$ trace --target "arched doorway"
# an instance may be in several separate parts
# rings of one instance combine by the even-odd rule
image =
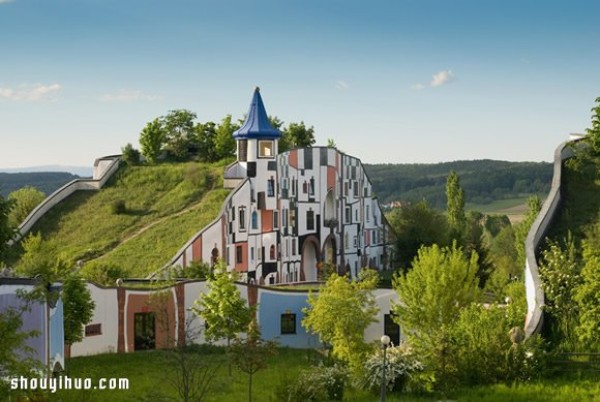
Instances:
[[[332,264],[333,266],[337,266],[336,249],[336,242],[334,234],[330,234],[325,240],[323,247],[324,262]]]
[[[318,279],[317,274],[317,264],[319,260],[319,256],[318,241],[314,236],[309,236],[303,243],[302,247],[300,280],[309,281],[315,281]]]

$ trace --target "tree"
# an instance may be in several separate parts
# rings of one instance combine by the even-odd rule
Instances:
[[[464,196],[464,191],[460,186],[460,180],[458,175],[455,171],[451,171],[447,178],[446,186],[447,208],[446,215],[451,235],[453,239],[460,239],[465,228],[466,220],[464,208],[465,203]]]
[[[529,231],[538,214],[541,209],[541,201],[539,197],[533,196],[528,199],[528,211],[524,220],[517,224],[514,229],[515,243],[515,247],[517,254],[517,264],[522,267],[524,266],[526,261],[525,246],[525,241]]]
[[[134,148],[131,143],[128,143],[121,149],[123,162],[124,161],[130,165],[135,165],[139,164],[140,160],[140,151]]]
[[[167,335],[166,343],[162,345],[167,348],[164,353],[167,383],[175,390],[183,402],[199,402],[204,401],[207,395],[212,389],[212,383],[216,375],[219,364],[212,363],[199,354],[195,343],[201,332],[200,328],[196,325],[197,315],[187,312],[184,325],[183,338],[175,339],[173,328],[174,323],[168,309],[168,302],[173,296],[169,290],[162,290],[151,293],[148,305],[155,315],[157,324],[161,331]],[[153,395],[154,399],[160,399],[156,397],[163,395]]]
[[[166,133],[160,119],[155,119],[152,121],[147,123],[140,135],[140,139],[139,140],[141,148],[141,152],[144,156],[147,162],[152,164],[156,162],[165,143],[166,139]]]
[[[334,273],[321,288],[318,293],[310,293],[308,297],[308,307],[303,310],[305,314],[302,324],[311,333],[318,334],[322,342],[330,344],[332,348],[332,355],[347,363],[353,371],[357,372],[361,369],[362,363],[372,349],[372,345],[365,343],[364,338],[364,331],[371,323],[376,321],[374,316],[379,311],[371,292],[376,288],[378,279],[376,271],[363,269],[360,273],[358,280],[350,280],[345,276],[340,276]]]
[[[557,324],[560,332],[560,338],[567,342],[573,341],[575,327],[578,321],[578,304],[573,300],[577,287],[581,284],[580,268],[574,240],[569,232],[564,249],[557,242],[551,242],[548,248],[542,252],[542,261],[539,268],[539,272],[546,300],[543,309],[550,314]]]
[[[215,139],[217,134],[215,123],[211,122],[207,122],[203,124],[201,122],[195,126],[195,134],[194,143],[192,147],[192,153],[196,153],[200,160],[207,162],[213,162],[219,159],[216,149]]]
[[[34,350],[26,344],[28,338],[40,335],[35,331],[23,331],[22,328],[23,323],[22,316],[28,308],[26,303],[20,306],[4,308],[0,313],[0,338],[2,341],[2,347],[0,347],[0,378],[4,379],[22,375],[28,377],[35,375],[34,371],[40,372],[42,368],[40,362],[34,358]],[[9,388],[9,382],[2,380],[0,383],[0,399],[9,400],[11,391],[14,394]]]
[[[9,216],[9,224],[13,227],[18,227],[24,220],[46,197],[44,193],[32,186],[27,186],[12,192],[8,195],[8,199],[12,201],[13,207]]]
[[[588,140],[592,149],[592,153],[597,156],[600,155],[600,96],[594,100],[597,105],[591,109],[592,113],[591,127],[586,129],[586,132]]]
[[[239,128],[239,125],[232,122],[232,116],[228,114],[216,128],[215,145],[215,151],[219,159],[234,157],[236,152],[236,142],[233,136],[233,132]]]
[[[77,273],[70,273],[63,278],[62,297],[64,313],[64,341],[68,348],[74,343],[82,341],[84,334],[84,325],[90,322],[93,316],[95,305],[90,293],[82,279]]]
[[[435,244],[443,246],[448,244],[448,232],[446,219],[440,212],[430,207],[425,200],[413,204],[409,204],[400,208],[394,209],[388,216],[388,220],[393,230],[395,237],[395,248],[394,257],[396,266],[407,269],[423,245],[428,246]]]
[[[198,115],[186,109],[171,110],[167,115],[161,118],[161,123],[165,130],[165,146],[170,155],[180,160],[188,159],[189,155],[189,150],[193,145],[195,134],[195,126],[194,121]]]
[[[300,123],[290,123],[287,127],[283,132],[283,137],[285,137],[285,141],[290,149],[298,148],[311,147],[316,141],[314,135],[314,128],[315,127],[311,126],[307,128],[302,120]]]
[[[600,221],[598,221],[586,231],[586,238],[582,243],[584,265],[581,271],[581,283],[575,291],[574,299],[577,302],[580,313],[579,324],[576,329],[579,340],[587,347],[600,347],[600,331],[598,331],[598,326],[600,322],[600,248],[598,247],[600,243]]]
[[[15,236],[16,232],[15,228],[10,223],[10,217],[11,211],[14,205],[13,200],[7,200],[0,194],[0,264],[5,263],[7,256],[7,251],[9,250],[9,246],[8,242]]]
[[[334,140],[335,139],[329,138],[327,140],[327,146],[328,148],[332,148],[337,149],[337,146]]]
[[[276,343],[272,341],[265,341],[261,338],[261,334],[255,319],[253,319],[248,326],[247,331],[247,335],[245,339],[237,338],[235,339],[231,348],[231,353],[233,361],[237,368],[248,375],[248,402],[252,402],[252,385],[253,375],[260,370],[266,368],[267,364],[267,358],[276,353]]]
[[[469,259],[455,241],[452,247],[441,248],[437,245],[421,248],[413,263],[412,270],[403,275],[397,273],[393,280],[393,285],[399,296],[401,302],[393,306],[396,319],[405,330],[411,344],[415,348],[416,354],[424,359],[426,365],[438,378],[442,389],[446,390],[457,369],[457,346],[453,330],[462,309],[478,299],[479,292],[477,276],[478,264],[478,255],[473,252]]]
[[[248,326],[254,314],[254,309],[248,306],[246,302],[242,297],[235,283],[237,276],[235,272],[227,272],[224,264],[221,260],[215,268],[214,276],[206,281],[210,292],[200,295],[192,310],[206,322],[207,328],[205,332],[205,337],[208,342],[213,342],[222,339],[226,339],[228,347],[232,339],[236,338],[238,334],[244,331]]]

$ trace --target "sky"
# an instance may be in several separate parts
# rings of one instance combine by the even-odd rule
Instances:
[[[229,113],[237,120],[247,112],[254,87],[259,86],[267,111],[287,123],[303,121],[314,128],[318,146],[333,138],[339,149],[368,163],[428,163],[457,160],[490,159],[517,161],[552,161],[554,149],[572,133],[580,133],[590,126],[593,101],[600,96],[600,1],[509,0],[296,0],[0,0],[0,169],[45,165],[92,166],[95,158],[118,153],[127,142],[138,148],[139,135],[146,123],[175,109],[186,108],[196,113],[200,122],[219,121]]]

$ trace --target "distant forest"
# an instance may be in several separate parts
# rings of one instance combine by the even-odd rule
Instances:
[[[445,209],[446,204],[445,187],[447,174],[453,170],[457,172],[460,178],[460,183],[465,192],[465,199],[467,203],[487,204],[497,200],[515,198],[537,194],[548,194],[552,177],[552,164],[547,162],[514,162],[491,160],[473,160],[471,161],[459,161],[430,164],[366,164],[365,168],[373,186],[374,192],[379,198],[381,204],[388,204],[394,201],[411,202],[427,200],[430,206],[440,209]]]
[[[49,195],[56,190],[65,184],[75,179],[79,178],[79,176],[65,172],[24,172],[20,173],[0,173],[0,195],[6,197],[12,192],[26,186],[31,186],[38,189],[47,195]]]

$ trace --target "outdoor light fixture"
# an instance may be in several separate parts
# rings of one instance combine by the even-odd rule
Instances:
[[[385,380],[386,374],[386,351],[389,346],[391,340],[388,335],[384,335],[380,338],[381,348],[383,351],[383,365],[381,385],[381,402],[385,402],[386,396],[386,378]]]

